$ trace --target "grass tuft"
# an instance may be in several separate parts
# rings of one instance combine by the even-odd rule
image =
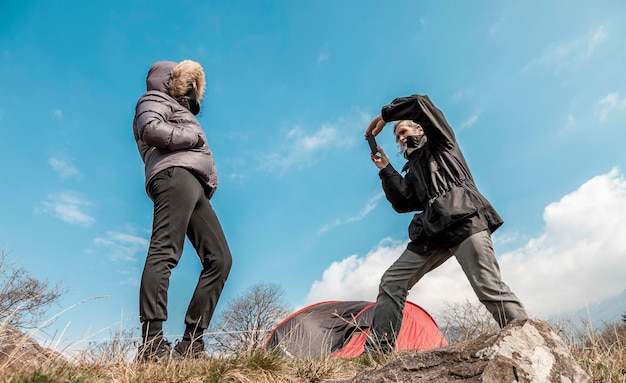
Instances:
[[[365,354],[353,359],[343,359],[330,357],[307,359],[290,358],[279,352],[259,350],[245,354],[225,356],[212,356],[205,360],[184,360],[167,363],[138,363],[130,361],[126,354],[102,359],[77,358],[71,363],[54,363],[37,368],[9,366],[0,368],[0,381],[8,383],[140,383],[144,382],[181,383],[318,383],[334,381],[348,381],[360,372],[379,368],[397,359],[400,355]],[[594,330],[589,326],[578,327],[570,326],[567,331],[562,324],[553,326],[565,342],[577,362],[591,377],[593,383],[626,383],[626,323],[606,325],[602,330]],[[124,348],[116,348],[124,352],[128,351]]]

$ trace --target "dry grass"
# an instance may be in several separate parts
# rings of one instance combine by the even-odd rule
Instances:
[[[575,359],[591,377],[594,383],[626,383],[626,323],[614,324],[605,324],[603,329],[599,330],[592,329],[589,324],[583,323],[582,328],[571,325],[561,326],[560,334],[565,341]],[[568,330],[563,330],[564,326]]]
[[[184,383],[219,383],[223,382],[236,383],[259,383],[274,382],[297,383],[306,382],[313,383],[349,379],[363,369],[382,366],[383,361],[378,361],[365,357],[349,360],[333,358],[305,359],[291,359],[272,352],[260,351],[245,357],[214,358],[200,361],[179,361],[168,363],[73,364],[47,366],[36,369],[28,368],[5,370],[0,373],[3,382],[12,383],[50,383],[54,382],[73,383],[93,382],[134,383],[143,382]]]
[[[349,360],[334,358],[300,359],[290,358],[276,352],[258,351],[246,356],[216,357],[201,361],[180,361],[169,363],[149,363],[119,362],[127,358],[122,356],[102,359],[76,358],[70,363],[63,364],[59,363],[34,369],[30,367],[16,368],[0,368],[0,381],[10,383],[111,383],[138,383],[142,382],[187,383],[315,383],[339,381],[348,381],[361,371],[379,368],[394,360],[398,356],[387,356],[375,358],[364,356]],[[568,346],[573,356],[581,366],[591,377],[593,382],[610,383],[626,383],[626,323],[607,325],[601,330],[594,330],[587,326],[580,327],[557,325],[553,326]]]

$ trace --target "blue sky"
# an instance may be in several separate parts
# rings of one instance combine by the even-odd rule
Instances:
[[[626,158],[623,147],[626,136],[626,54],[622,46],[626,33],[626,4],[622,1],[479,1],[240,1],[130,2],[0,2],[0,158],[4,165],[0,180],[0,245],[36,277],[65,283],[69,291],[50,317],[59,314],[55,325],[37,336],[63,344],[105,337],[110,326],[138,325],[138,286],[151,228],[152,206],[144,191],[143,166],[133,139],[132,121],[136,99],[144,92],[147,69],[154,61],[193,59],[204,65],[208,84],[200,120],[215,156],[221,183],[212,201],[233,252],[234,264],[219,307],[257,282],[276,283],[284,289],[286,301],[295,308],[323,299],[375,299],[380,275],[405,247],[410,214],[395,214],[384,197],[362,133],[372,118],[393,98],[417,93],[429,95],[454,128],[478,185],[506,221],[494,238],[503,276],[534,316],[545,318],[621,294],[626,262]],[[419,282],[409,298],[436,316],[445,304],[474,298],[454,259]],[[184,312],[201,266],[189,244],[172,276],[167,334],[174,339],[182,332]],[[378,138],[396,168],[403,166],[389,127]]]

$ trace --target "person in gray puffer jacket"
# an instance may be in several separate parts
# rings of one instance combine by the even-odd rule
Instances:
[[[138,100],[133,121],[133,131],[139,152],[145,165],[145,185],[147,194],[154,204],[152,235],[140,285],[140,319],[142,326],[142,341],[136,358],[141,361],[161,361],[180,356],[198,358],[206,356],[202,336],[209,324],[231,268],[232,258],[224,233],[210,202],[219,182],[212,153],[209,148],[206,137],[197,119],[206,84],[204,71],[200,64],[191,60],[185,60],[179,63],[168,61],[157,62],[150,67],[146,80],[147,90]],[[171,271],[177,264],[182,254],[186,235],[197,252],[203,266],[199,279],[184,319],[186,329],[181,342],[172,347],[163,334],[163,322],[167,320],[167,296]]]

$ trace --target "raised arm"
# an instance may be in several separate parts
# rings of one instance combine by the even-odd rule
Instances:
[[[385,122],[404,120],[411,120],[421,125],[430,143],[447,147],[455,145],[456,141],[455,135],[452,129],[447,122],[443,114],[431,101],[428,96],[415,94],[410,96],[397,98],[390,103],[382,108],[381,117]]]
[[[367,137],[369,133],[370,134],[374,136],[378,135],[382,130],[386,124],[387,123],[383,120],[381,115],[378,115],[371,121],[368,127],[365,132],[365,137]]]

